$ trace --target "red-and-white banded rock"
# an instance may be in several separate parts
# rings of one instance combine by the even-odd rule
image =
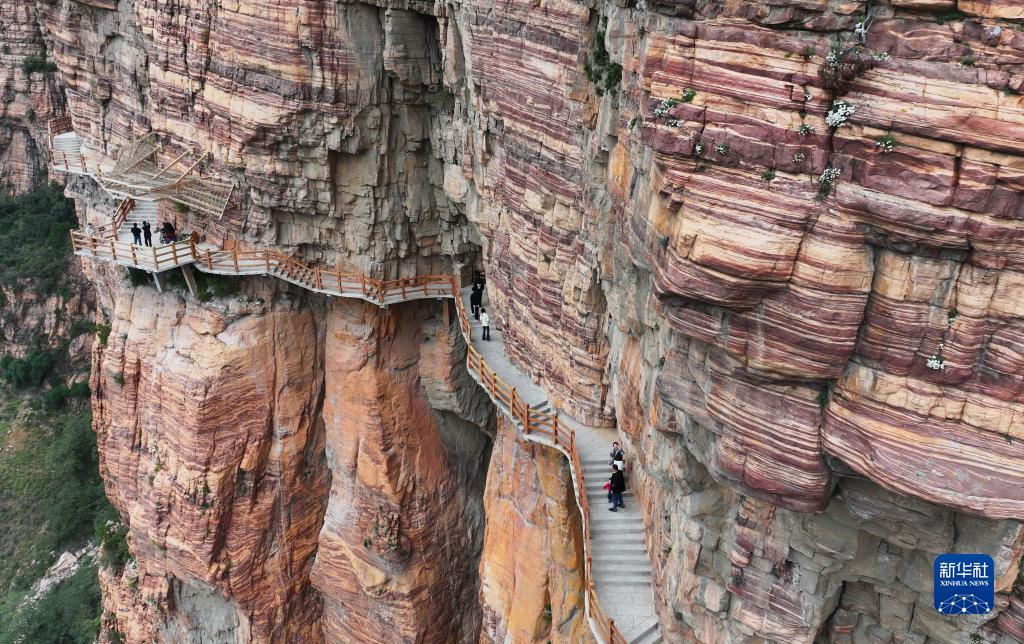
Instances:
[[[320,389],[312,384],[323,378],[320,335],[313,312],[285,304],[236,304],[214,308],[186,304],[179,298],[141,289],[105,300],[113,315],[108,345],[96,349],[94,420],[108,494],[131,528],[132,552],[148,575],[205,583],[246,625],[247,637],[259,640],[300,638],[315,641],[319,638],[318,605],[308,578],[322,517],[327,468],[315,454],[323,452],[322,437],[315,429],[315,410],[320,404]]]
[[[437,412],[423,392],[449,390],[455,361],[448,329],[439,326],[438,306],[402,307],[386,314],[370,304],[342,301],[326,324],[324,423],[332,487],[310,579],[324,601],[322,625],[325,641],[465,641],[479,634],[481,614],[475,599],[478,591],[475,576],[482,534],[482,501],[476,491],[483,483],[482,455],[489,449],[489,438],[476,426],[450,412]],[[434,351],[429,348],[439,344],[445,349]],[[438,375],[442,381],[428,383]]]
[[[182,230],[196,229],[226,248],[270,247],[319,264],[384,276],[470,272],[478,260],[487,272],[491,314],[513,361],[536,379],[559,409],[594,424],[616,422],[627,445],[630,487],[641,506],[663,638],[669,642],[964,641],[976,630],[988,639],[1019,639],[1022,399],[1022,238],[1024,39],[1018,2],[899,0],[871,5],[860,70],[838,80],[828,66],[834,43],[853,48],[865,3],[821,0],[662,2],[632,5],[471,1],[463,4],[282,2],[164,3],[148,0],[118,9],[98,1],[34,2],[11,20],[38,21],[82,142],[112,157],[150,127],[163,137],[165,162],[188,147],[212,152],[201,171],[236,181],[235,202],[221,221],[167,211]],[[221,306],[168,305],[159,314],[115,315],[116,327],[96,371],[98,416],[119,438],[100,437],[113,494],[130,519],[147,598],[193,597],[242,616],[253,639],[277,635],[268,614],[286,614],[308,586],[325,608],[317,621],[298,608],[291,622],[336,637],[347,627],[365,639],[383,638],[378,622],[409,638],[450,615],[425,588],[478,609],[485,638],[558,638],[564,632],[543,623],[545,584],[570,641],[585,634],[571,565],[577,556],[561,470],[500,435],[482,497],[438,478],[464,474],[442,448],[454,414],[486,427],[487,409],[447,357],[462,350],[423,309],[378,313],[332,305],[255,281],[269,304],[240,309],[227,326],[248,329],[233,352],[210,340]],[[228,507],[232,464],[252,449],[278,477],[261,493],[296,502],[302,531],[266,548],[263,501],[226,530],[230,574],[197,527]],[[993,553],[998,564],[998,607],[985,623],[942,619],[930,607],[930,559],[947,551]],[[353,492],[361,515],[349,521],[344,496],[329,497],[325,464],[310,483],[291,480],[296,435],[321,426],[283,413],[327,396],[323,443],[358,464],[346,488],[341,461],[329,464],[337,494]],[[453,555],[421,522],[436,513],[439,528],[470,524],[485,533],[478,547],[479,596],[466,597],[472,558]],[[124,579],[105,583],[108,606],[120,624],[141,615],[132,642],[156,633]],[[300,367],[283,350],[306,355],[305,369],[280,393],[255,376],[238,378],[238,366],[277,360],[289,374]],[[198,379],[223,392],[245,383],[236,410],[194,409]],[[109,270],[86,268],[112,303],[150,298]],[[132,387],[163,384],[188,415],[180,424],[146,395],[135,410]],[[168,446],[150,498],[143,494],[150,470],[139,437],[152,435]],[[205,514],[175,501],[205,476],[216,503]],[[236,434],[255,421],[290,430],[240,445]],[[193,452],[213,430],[225,443],[207,469]],[[388,547],[391,534],[418,535],[405,568]],[[447,579],[420,562],[427,545],[458,570]],[[526,568],[517,538],[560,564]],[[836,98],[856,108],[836,129],[825,120]],[[442,509],[423,491],[424,481],[460,499]],[[599,61],[603,50],[623,69],[611,88],[588,79],[620,71]],[[324,524],[313,584],[302,575]],[[374,519],[385,537],[363,543]],[[182,367],[186,347],[201,367]],[[185,612],[169,626],[197,623]],[[474,523],[476,498],[488,511]],[[248,562],[273,549],[263,567]]]
[[[564,642],[590,642],[592,637],[584,615],[578,608],[584,600],[582,532],[569,472],[564,459],[552,449],[516,438],[515,427],[503,420],[499,420],[488,478],[485,511],[488,518],[480,567],[480,598],[484,613],[480,642],[539,641]],[[523,495],[523,489],[530,490],[531,494]]]

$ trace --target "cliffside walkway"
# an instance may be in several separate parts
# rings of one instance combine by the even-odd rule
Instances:
[[[590,628],[598,641],[609,644],[653,643],[661,640],[652,596],[650,562],[645,550],[643,521],[631,491],[625,494],[626,509],[608,513],[603,484],[609,477],[608,452],[616,435],[613,430],[584,426],[550,411],[547,394],[508,360],[500,329],[494,328],[491,342],[483,342],[467,313],[469,289],[461,290],[453,276],[429,275],[383,281],[360,274],[307,265],[274,250],[249,251],[205,249],[190,241],[145,247],[131,243],[130,226],[133,221],[149,221],[156,229],[157,199],[168,198],[219,217],[231,192],[213,191],[215,195],[192,193],[210,186],[182,183],[182,178],[198,165],[198,161],[175,182],[170,192],[152,181],[169,168],[147,167],[156,149],[151,139],[141,139],[106,178],[86,163],[69,118],[51,123],[55,170],[92,176],[111,194],[123,198],[110,223],[92,231],[72,230],[71,237],[75,255],[145,270],[155,275],[181,266],[195,296],[190,267],[210,274],[272,276],[314,292],[337,297],[357,298],[381,306],[423,299],[453,299],[467,347],[467,370],[497,406],[514,424],[525,439],[552,447],[567,457],[584,534],[584,609]],[[55,153],[59,145],[64,149],[60,157]]]
[[[337,297],[357,298],[381,306],[423,299],[455,299],[460,328],[467,343],[467,370],[526,439],[550,446],[567,456],[584,531],[584,564],[585,606],[591,629],[599,641],[611,644],[659,642],[658,625],[653,606],[650,564],[645,550],[643,523],[632,492],[625,493],[626,511],[608,512],[603,484],[610,474],[607,462],[609,446],[616,436],[613,430],[583,426],[548,411],[546,394],[510,362],[505,352],[501,332],[496,328],[491,341],[483,342],[479,328],[467,313],[468,291],[460,291],[454,277],[446,275],[429,275],[383,281],[358,274],[306,265],[276,251],[205,250],[188,241],[148,248],[73,231],[72,238],[76,255],[157,272],[186,265],[211,274],[273,276],[314,292]]]

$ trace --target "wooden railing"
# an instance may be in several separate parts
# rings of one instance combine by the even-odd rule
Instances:
[[[119,229],[126,219],[128,214],[135,208],[135,201],[130,198],[125,198],[119,204],[110,223],[96,227],[94,236],[102,238],[111,238],[116,240],[118,237]]]
[[[195,260],[190,243],[186,241],[149,247],[120,241],[115,238],[95,236],[76,230],[71,232],[72,245],[76,254],[136,267],[153,272],[158,272],[186,264],[192,264]]]

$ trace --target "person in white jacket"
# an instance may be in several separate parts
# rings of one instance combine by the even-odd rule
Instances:
[[[480,312],[480,320],[482,327],[482,339],[488,341],[490,340],[490,329],[489,316],[486,311],[486,309],[481,307]]]

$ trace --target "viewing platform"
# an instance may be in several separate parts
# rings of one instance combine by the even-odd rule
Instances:
[[[163,148],[153,133],[142,136],[121,154],[111,169],[104,171],[84,150],[69,116],[51,120],[49,126],[51,149],[52,169],[57,172],[89,176],[95,179],[111,196],[142,202],[166,199],[211,217],[222,218],[229,203],[234,187],[233,183],[198,175],[198,169],[208,157],[208,153],[196,154],[188,149],[176,154],[166,166],[158,163],[155,157]]]

